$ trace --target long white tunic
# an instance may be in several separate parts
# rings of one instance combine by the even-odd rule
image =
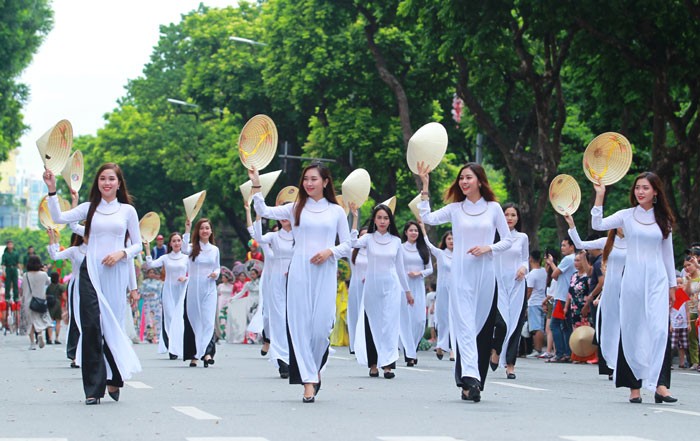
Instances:
[[[301,213],[299,225],[295,225],[294,211],[295,203],[274,207],[267,207],[261,194],[257,192],[253,197],[255,212],[263,218],[280,220],[287,219],[292,223],[292,232],[295,239],[295,246],[288,273],[287,312],[288,325],[297,366],[303,383],[317,383],[330,343],[329,337],[335,320],[335,301],[337,289],[337,259],[348,254],[350,237],[345,211],[339,205],[330,203],[324,197],[318,201],[309,198]],[[314,254],[330,248],[332,256],[323,263],[318,265],[310,263]],[[339,245],[335,246],[336,236],[340,239]]]
[[[259,229],[262,235],[262,220],[257,220],[251,225],[247,229],[251,237],[257,241],[264,258],[264,268],[259,281],[259,295],[257,299],[254,303],[258,303],[254,314],[247,327],[247,331],[252,333],[259,334],[264,332],[265,338],[270,339],[270,323],[269,308],[265,305],[267,289],[271,282],[272,273],[269,270],[268,264],[274,259],[274,252],[269,243],[260,243],[255,236],[255,228]],[[251,308],[256,306],[252,303],[254,298],[245,297]]]
[[[498,295],[497,303],[498,309],[506,325],[506,336],[501,351],[500,363],[503,368],[506,364],[506,352],[509,341],[518,324],[524,304],[526,285],[525,277],[520,280],[516,280],[516,272],[523,267],[526,276],[529,269],[529,240],[527,234],[511,229],[512,247],[500,253],[494,253],[495,259],[495,266]]]
[[[69,259],[71,262],[72,272],[72,276],[67,288],[68,296],[68,309],[69,313],[73,311],[75,321],[78,329],[82,334],[79,310],[80,306],[79,288],[79,278],[80,268],[87,252],[87,247],[84,243],[79,246],[72,246],[62,251],[60,249],[60,245],[56,243],[48,246],[47,248],[49,255],[52,260],[58,260]],[[79,336],[76,351],[76,356],[75,363],[80,366],[82,359],[82,337]],[[70,339],[71,327],[68,325],[68,340]]]
[[[598,335],[601,352],[609,368],[616,369],[620,337],[620,293],[622,276],[624,271],[627,248],[627,240],[616,235],[614,240],[613,247],[606,261],[605,277],[598,308],[601,319],[596,321]],[[567,231],[577,249],[603,249],[607,240],[605,237],[590,241],[582,241],[576,229],[572,228]]]
[[[435,325],[437,332],[437,340],[436,347],[445,351],[450,351],[449,296],[453,251],[446,248],[442,249],[436,247],[430,242],[426,238],[426,242],[437,261],[437,279],[435,299]]]
[[[286,327],[287,275],[294,249],[294,237],[292,232],[281,229],[276,232],[269,232],[263,235],[261,222],[254,222],[253,236],[255,240],[270,247],[272,253],[266,255],[264,274],[268,276],[267,281],[263,284],[264,312],[269,318],[269,332],[268,337],[270,341],[270,360],[277,367],[277,359],[289,364],[289,350]]]
[[[113,355],[121,377],[126,380],[131,378],[132,374],[141,370],[141,365],[122,326],[124,322],[125,300],[131,272],[133,272],[133,258],[140,253],[142,248],[138,217],[133,205],[119,203],[116,199],[111,202],[101,200],[92,218],[90,235],[87,246],[86,263],[90,280],[97,294],[100,311],[101,331],[108,346]],[[62,213],[56,196],[49,196],[49,211],[55,223],[67,223],[78,222],[87,218],[90,203],[86,202],[71,210]],[[102,265],[103,257],[118,251],[124,251],[127,258],[119,260],[114,266]],[[131,244],[125,247],[125,236],[128,231]],[[112,379],[112,373],[107,362],[107,379]]]
[[[180,327],[184,322],[179,318],[183,317],[184,309],[184,299],[187,286],[187,280],[180,281],[179,279],[187,276],[188,265],[187,260],[187,255],[180,251],[167,253],[154,260],[150,255],[146,256],[145,268],[158,268],[163,267],[165,270],[165,279],[162,290],[163,321],[162,328],[166,332],[169,342],[168,346],[173,347],[182,347],[183,342],[184,330]],[[159,339],[158,352],[163,353],[169,352],[169,348],[165,344],[162,334]]]
[[[488,317],[493,300],[495,280],[494,257],[492,252],[477,257],[467,252],[473,247],[489,245],[494,253],[504,251],[511,247],[512,241],[504,214],[499,204],[495,202],[488,202],[481,198],[475,204],[468,200],[452,203],[432,213],[428,201],[421,201],[418,205],[423,223],[430,225],[437,225],[451,222],[454,241],[454,245],[449,309],[452,329],[460,357],[461,376],[480,379],[478,367],[478,354],[476,344],[476,337],[483,327]],[[497,230],[501,238],[499,242],[493,243]]]
[[[185,304],[186,313],[194,334],[196,350],[195,358],[200,359],[205,355],[206,349],[214,335],[217,301],[216,281],[220,272],[220,255],[218,247],[209,243],[200,242],[200,253],[193,261],[190,255],[186,257],[188,278],[185,296]],[[191,254],[190,235],[186,232],[183,236],[183,244],[182,253]],[[184,348],[181,343],[176,347],[171,343],[170,353],[183,357]],[[216,277],[209,277],[210,273],[215,273]],[[182,328],[184,333],[184,322]]]
[[[627,252],[620,290],[620,316],[621,336],[626,360],[635,376],[642,381],[643,388],[655,390],[663,362],[668,337],[669,309],[669,288],[676,286],[673,252],[672,235],[664,239],[659,227],[655,220],[653,207],[648,212],[639,206],[619,211],[603,219],[603,206],[596,206],[591,209],[593,230],[603,231],[623,227],[627,244]]]
[[[355,352],[354,346],[355,336],[355,332],[352,332],[357,326],[358,317],[365,277],[367,269],[367,258],[366,249],[359,249],[354,262],[350,258],[351,276],[348,291],[347,324],[349,332],[349,348],[350,352]]]
[[[424,279],[433,273],[433,268],[432,263],[429,259],[427,264],[424,264],[416,245],[408,242],[403,242],[401,249],[403,254],[404,272],[407,277],[409,288],[413,295],[414,299],[414,304],[410,306],[407,302],[401,303],[400,328],[400,341],[405,353],[405,358],[417,359],[417,349],[421,339],[425,333],[426,321],[427,317],[426,312],[426,305],[425,284]],[[416,277],[409,277],[408,272],[420,272],[420,276]]]
[[[366,234],[358,239],[358,230],[353,230],[351,234],[353,247],[366,249],[368,263],[363,292],[359,310],[359,315],[355,329],[350,328],[350,332],[356,332],[356,345],[355,350],[358,363],[368,365],[365,329],[365,313],[370,326],[372,337],[377,353],[377,365],[382,367],[390,365],[398,359],[399,332],[396,325],[399,320],[402,303],[407,303],[405,292],[410,291],[404,267],[402,247],[400,238],[389,233],[381,234],[377,232]]]

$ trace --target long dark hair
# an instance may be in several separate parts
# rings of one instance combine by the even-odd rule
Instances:
[[[71,246],[75,246],[77,247],[83,244],[84,242],[83,236],[80,235],[76,233],[72,233],[70,242]]]
[[[518,205],[514,203],[510,202],[504,204],[503,203],[502,208],[505,215],[505,211],[509,208],[513,208],[516,212],[518,219],[514,227],[515,230],[520,231],[521,225],[521,213]]]
[[[196,223],[193,229],[191,238],[192,242],[192,248],[190,254],[191,261],[195,261],[196,257],[200,254],[201,250],[200,241],[199,231],[203,223],[209,223],[211,228],[212,225],[208,218],[200,218]],[[211,245],[215,245],[215,241],[213,229],[208,241]]]
[[[299,185],[299,190],[296,202],[294,208],[294,225],[299,226],[301,213],[307,201],[309,196],[303,186],[305,174],[312,169],[317,169],[322,181],[328,181],[323,188],[323,195],[329,202],[338,205],[334,188],[331,174],[329,169],[319,162],[314,162],[303,169]]]
[[[90,204],[85,224],[84,238],[86,242],[89,241],[89,236],[91,228],[91,223],[94,213],[102,198],[99,188],[99,176],[106,170],[113,170],[117,176],[118,182],[118,189],[116,193],[117,199],[120,203],[132,204],[132,198],[128,191],[126,183],[121,168],[115,163],[104,163],[98,170],[96,174],[90,191],[88,200]]]
[[[606,242],[604,246],[602,256],[601,267],[604,273],[606,267],[608,258],[612,250],[617,232],[617,229],[613,229],[608,231]]]
[[[447,237],[451,236],[453,235],[451,230],[450,230],[446,232],[445,232],[441,238],[438,248],[442,249],[443,250],[447,248],[447,244],[446,241]]]
[[[392,236],[400,237],[398,230],[395,224],[393,213],[388,206],[383,204],[378,204],[380,205],[375,206],[372,212],[370,217],[370,221],[368,229],[368,235],[376,231],[376,225],[374,221],[378,212],[381,210],[385,211],[388,215],[390,220],[388,231]]]
[[[447,189],[444,195],[444,201],[447,203],[464,201],[466,197],[459,185],[460,176],[465,169],[470,169],[478,179],[480,186],[479,190],[482,197],[488,202],[497,201],[496,197],[489,184],[485,170],[480,164],[471,162],[464,165],[460,170],[451,186]]]
[[[356,260],[356,258],[360,250],[359,248],[354,248],[352,252],[351,259],[352,263],[355,264]],[[361,233],[364,229],[364,231],[368,231],[368,227],[366,226],[362,226],[364,227],[361,227],[358,233]]]
[[[415,225],[418,231],[418,237],[416,241],[416,246],[420,256],[424,264],[427,265],[430,259],[430,252],[426,242],[421,228],[419,224],[415,221],[408,221],[404,227],[402,237],[401,235],[402,241],[406,242],[407,238],[406,231],[413,225]]]
[[[42,267],[41,258],[37,255],[32,255],[28,257],[26,269],[28,271],[41,271]]]
[[[171,244],[171,242],[174,236],[180,236],[182,240],[182,235],[178,232],[174,232],[169,235],[168,242],[166,246],[167,250],[167,253],[171,253],[173,250]]]
[[[639,203],[636,198],[635,193],[635,188],[639,179],[647,179],[653,188],[657,193],[656,197],[657,201],[654,204],[654,213],[656,222],[660,229],[665,240],[671,232],[675,219],[671,210],[663,188],[663,183],[659,177],[654,172],[644,172],[637,176],[630,190],[630,202],[632,207],[636,207]]]

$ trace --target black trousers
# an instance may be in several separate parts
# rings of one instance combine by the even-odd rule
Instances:
[[[367,316],[365,313],[365,341],[367,354],[368,368],[377,365],[378,360],[378,356],[372,333],[370,324]],[[395,369],[397,364],[395,362],[385,366],[381,366],[382,368]]]
[[[169,349],[169,338],[166,329],[166,323],[164,311],[162,311],[162,321],[161,319],[162,327],[162,339],[165,347]]]
[[[628,364],[625,357],[622,344],[622,339],[620,339],[616,371],[616,387],[622,387],[634,389],[641,389],[642,385],[642,381],[636,378]],[[656,386],[662,386],[671,387],[671,375],[672,353],[669,334],[662,366]]]
[[[455,378],[457,386],[465,389],[469,386],[477,385],[483,391],[489,367],[489,361],[493,344],[494,326],[497,314],[498,316],[497,303],[498,295],[496,287],[490,312],[488,317],[483,327],[478,334],[476,340],[478,359],[478,367],[480,379],[462,376],[460,358],[459,345],[456,344]]]
[[[75,359],[76,355],[78,342],[80,337],[80,331],[75,320],[74,301],[74,295],[76,288],[74,283],[71,287],[71,291],[69,294],[69,328],[68,337],[66,344],[67,358],[73,360]]]
[[[521,332],[527,317],[526,310],[527,301],[526,297],[522,306],[517,324],[508,342],[506,349],[506,364],[515,366],[520,345]],[[507,330],[507,326],[505,321],[496,307],[496,314],[494,326],[494,335],[492,347],[500,357],[504,341],[506,337]]]
[[[597,327],[595,324],[594,327],[597,331],[594,337],[594,342],[598,347],[597,351],[598,359],[598,371],[599,375],[612,375],[614,371],[608,366],[606,361],[603,356],[601,348],[602,335],[599,331],[602,327],[602,313],[597,321]]]
[[[184,336],[183,360],[196,360],[196,355],[197,351],[196,346],[195,334],[188,317],[187,312],[187,296],[185,297],[184,312]],[[207,354],[212,358],[214,358],[216,351],[216,333],[214,331],[202,357],[203,359]]]
[[[124,384],[112,354],[102,335],[98,297],[87,270],[87,260],[84,260],[80,268],[80,277],[79,290],[81,298],[80,303],[80,312],[82,332],[82,360],[81,364],[83,385],[86,397],[99,398],[104,397],[106,385],[122,388]],[[112,373],[112,380],[107,380],[106,362],[108,363]]]

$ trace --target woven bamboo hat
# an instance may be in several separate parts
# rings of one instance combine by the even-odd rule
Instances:
[[[581,191],[579,185],[571,175],[561,174],[554,178],[549,187],[549,199],[552,206],[556,212],[563,215],[575,213],[579,206],[581,199]]]
[[[264,198],[269,192],[272,188],[281,173],[281,170],[272,172],[266,173],[259,176],[261,188],[261,192]],[[252,192],[252,182],[249,180],[244,183],[239,188],[243,197],[245,201],[250,201],[252,197],[251,190]]]
[[[206,189],[183,199],[183,202],[185,209],[187,219],[191,221],[196,217],[202,206],[205,200],[206,196]]]
[[[395,213],[396,203],[396,196],[392,196],[392,197],[381,203],[380,205],[384,205],[388,206],[392,213],[393,214]]]
[[[367,200],[369,195],[371,180],[369,173],[365,169],[359,168],[349,174],[343,182],[342,185],[342,190],[343,200],[349,209],[349,203],[355,203],[359,209]]]
[[[38,214],[39,220],[42,226],[46,229],[56,230],[59,231],[65,228],[66,224],[56,224],[51,217],[48,206],[48,196],[44,196],[41,200],[38,209]],[[62,212],[70,210],[71,206],[69,202],[62,197],[58,196],[59,205]]]
[[[422,161],[433,170],[439,165],[446,152],[448,141],[447,131],[442,124],[435,122],[431,122],[418,129],[409,140],[406,157],[410,169],[413,173],[418,174],[417,164]]]
[[[597,350],[597,346],[593,344],[593,341],[595,333],[594,329],[590,326],[584,325],[575,329],[569,339],[569,343],[572,353],[582,358],[592,356]]]
[[[282,189],[278,194],[276,198],[276,206],[282,205],[288,203],[293,203],[296,201],[299,191],[296,186],[287,186]]]
[[[142,218],[139,223],[139,227],[141,235],[142,241],[150,243],[152,241],[157,237],[160,227],[160,218],[158,214],[154,212],[147,212]]]
[[[350,214],[349,213],[349,207],[345,204],[343,196],[341,194],[337,194],[336,197],[336,199],[338,203],[343,209],[346,215]]]
[[[241,131],[238,142],[239,156],[242,163],[246,168],[250,169],[254,166],[259,170],[264,169],[272,160],[277,150],[278,136],[276,127],[272,119],[265,115],[260,114],[253,117],[247,122]]]
[[[418,208],[418,204],[421,200],[421,194],[419,194],[411,200],[408,205],[408,206],[413,214],[417,220],[421,221],[420,213]]]
[[[77,149],[70,157],[66,163],[61,173],[69,188],[77,192],[80,190],[83,181],[84,171],[83,154]]]
[[[69,158],[73,142],[73,131],[71,123],[67,120],[61,120],[52,127],[39,138],[36,142],[40,155],[45,166],[55,174],[60,174]]]
[[[588,179],[595,183],[600,179],[603,185],[610,185],[616,183],[626,175],[630,167],[632,160],[632,149],[628,140],[621,134],[614,132],[606,132],[596,137],[590,142],[585,151],[583,157],[583,169]]]

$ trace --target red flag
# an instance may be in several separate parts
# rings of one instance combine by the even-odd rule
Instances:
[[[673,305],[673,309],[680,310],[684,303],[685,303],[690,300],[688,294],[680,287],[676,289],[675,297],[675,301]]]

